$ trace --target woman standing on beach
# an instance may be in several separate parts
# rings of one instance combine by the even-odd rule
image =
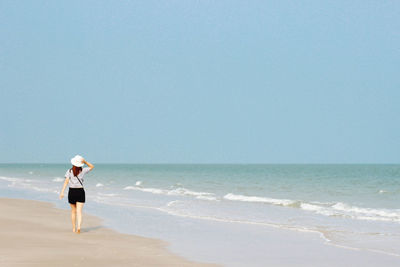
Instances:
[[[83,157],[77,155],[71,159],[72,168],[68,170],[65,175],[65,181],[62,189],[60,195],[61,200],[64,196],[64,191],[67,185],[69,185],[68,200],[70,204],[71,208],[71,218],[73,229],[72,231],[79,234],[80,232],[82,220],[82,209],[85,202],[85,192],[83,186],[83,179],[84,175],[93,169],[94,165],[86,161]],[[88,167],[82,168],[86,163]],[[76,225],[76,218],[77,220],[77,228]]]

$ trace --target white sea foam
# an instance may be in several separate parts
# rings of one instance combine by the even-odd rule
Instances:
[[[400,211],[398,210],[377,209],[367,208],[363,208],[349,205],[341,202],[338,202],[333,204],[321,203],[322,205],[306,203],[301,203],[300,208],[304,210],[309,211],[328,216],[337,216],[355,219],[361,220],[384,221],[400,222]]]
[[[393,221],[400,221],[398,220],[394,220],[390,218],[375,217],[367,216],[352,216],[352,218],[362,220],[379,221],[388,221],[386,222]]]
[[[135,190],[145,192],[156,194],[167,194],[168,191],[166,190],[154,188],[143,188],[135,186],[127,186],[123,189],[126,190]]]
[[[261,203],[263,203],[282,206],[292,206],[298,203],[297,201],[286,199],[276,199],[263,197],[253,196],[236,195],[231,193],[227,194],[222,198],[229,200],[234,201],[252,202]]]
[[[34,181],[32,179],[28,179],[18,178],[8,177],[0,176],[0,180],[9,181],[9,182],[18,183],[30,182]]]
[[[397,212],[392,210],[382,209],[362,208],[354,206],[351,206],[341,202],[339,202],[331,207],[333,208],[333,209],[345,212],[349,212],[353,213],[357,215],[366,215],[371,217],[372,216],[379,216],[385,218],[400,219],[400,213],[398,210]]]
[[[201,196],[196,196],[196,199],[207,200],[214,201],[218,201],[217,197],[208,196],[204,196],[200,195]]]
[[[205,192],[200,192],[192,191],[182,187],[181,187],[179,188],[178,188],[168,191],[167,195],[187,195],[199,197],[197,196],[211,196],[215,195],[213,193]]]
[[[142,183],[142,181],[138,181],[134,184],[137,186],[140,186]]]
[[[169,207],[181,201],[175,200],[173,201],[171,201],[167,203],[168,208]]]
[[[7,181],[11,181],[11,182],[19,180],[20,179],[15,178],[7,177],[0,176],[0,179],[3,180]]]
[[[179,196],[191,196],[195,197],[199,199],[208,200],[216,200],[215,194],[207,192],[198,192],[187,189],[182,187],[170,190],[155,188],[149,188],[134,186],[127,186],[123,189],[126,190],[135,190],[149,193],[158,194],[168,195]]]
[[[300,208],[304,210],[309,211],[315,212],[315,213],[324,215],[329,216],[337,215],[338,214],[334,214],[336,213],[332,211],[328,208],[321,206],[318,205],[314,203],[315,204],[305,203],[301,203],[300,206]]]
[[[380,194],[387,193],[389,192],[385,190],[379,190],[379,192]]]
[[[322,206],[321,208],[320,206],[306,203],[301,203],[300,207],[305,210],[315,211],[319,211],[322,210]]]
[[[20,179],[16,181],[14,181],[8,185],[8,187],[12,187],[28,189],[32,189],[36,191],[43,192],[57,193],[58,191],[52,188],[46,187],[41,187],[34,185],[33,185],[30,183],[26,183],[24,179]]]
[[[37,185],[34,180],[30,179],[19,178],[9,177],[0,176],[0,180],[2,180],[10,182],[7,186],[13,188],[19,188],[28,189],[41,192],[57,193],[60,191],[55,190],[55,189],[48,186],[49,185],[37,186]],[[54,179],[60,177],[56,177],[52,180],[56,180]]]
[[[101,183],[98,183],[97,182],[96,187],[102,187],[105,186]]]
[[[55,178],[51,180],[54,182],[62,182],[66,179],[59,177],[55,177]]]

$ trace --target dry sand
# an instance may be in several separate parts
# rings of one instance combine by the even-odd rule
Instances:
[[[0,198],[0,266],[4,267],[13,266],[69,266],[114,266],[216,266],[191,262],[179,256],[173,254],[166,249],[166,243],[160,240],[153,239],[118,233],[112,230],[103,227],[99,218],[84,214],[81,234],[73,233],[70,218],[70,211],[56,208],[50,203],[28,200]]]

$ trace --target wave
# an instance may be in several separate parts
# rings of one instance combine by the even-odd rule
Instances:
[[[300,205],[299,201],[297,201],[286,199],[278,199],[262,197],[252,196],[236,195],[231,193],[227,193],[223,198],[228,200],[235,201],[251,202],[264,203],[282,206],[288,206],[293,207],[298,206]]]
[[[10,181],[12,182],[20,180],[21,179],[6,177],[0,176],[0,178],[1,180]]]
[[[140,186],[142,183],[142,181],[138,181],[134,184],[137,186]]]
[[[19,183],[30,182],[34,181],[31,179],[18,178],[8,177],[0,176],[0,180],[2,180],[15,183],[21,182]]]
[[[340,202],[327,203],[319,202],[309,202],[286,199],[277,199],[264,197],[252,196],[237,195],[231,193],[224,195],[224,199],[232,201],[237,201],[268,204],[278,206],[295,208],[299,208],[305,211],[311,212],[322,215],[327,216],[343,217],[348,218],[363,220],[383,221],[400,222],[400,210],[379,209],[365,208],[350,205]]]
[[[197,196],[196,199],[205,200],[214,201],[218,201],[220,200],[216,197],[208,196]]]
[[[301,203],[300,207],[304,210],[327,216],[332,216],[348,218],[362,220],[381,221],[394,222],[400,222],[400,210],[377,209],[367,208],[363,208],[346,204],[341,202],[336,203],[332,204],[317,205],[308,203]]]
[[[104,185],[100,183],[98,183],[97,182],[96,187],[103,187]]]
[[[23,180],[18,180],[20,181],[15,181],[8,185],[8,187],[22,188],[27,189],[32,189],[39,192],[60,193],[59,192],[59,191],[55,189],[46,187],[41,187],[33,185],[28,183],[24,183]]]
[[[168,202],[166,206],[169,207],[175,204],[176,203],[181,202],[179,200],[176,200]]]
[[[66,179],[59,177],[55,177],[55,178],[51,180],[54,182],[62,182]]]
[[[192,191],[182,187],[168,191],[169,196],[170,195],[184,195],[197,196],[195,197],[202,196],[211,196],[215,195],[213,193],[205,192],[200,192]]]
[[[373,216],[377,217],[376,216],[384,218],[389,218],[396,219],[400,221],[400,212],[399,210],[377,209],[368,208],[364,208],[353,206],[340,202],[339,202],[332,206],[333,209],[345,212],[350,212],[355,214],[359,214],[365,216],[365,215],[370,217]]]
[[[314,204],[306,203],[301,203],[300,206],[300,208],[307,211],[311,211],[316,213],[319,214],[327,216],[337,216],[340,215],[336,213],[332,211],[331,211],[325,207]]]
[[[147,188],[135,186],[126,186],[123,190],[134,190],[139,191],[156,194],[160,194],[174,196],[192,196],[198,199],[205,200],[217,200],[217,198],[214,193],[204,192],[198,192],[194,191],[181,187],[174,189],[169,190],[156,188]]]
[[[11,188],[15,188],[30,189],[35,191],[44,192],[55,193],[59,193],[59,191],[51,187],[47,186],[41,186],[37,184],[35,180],[29,179],[20,178],[8,177],[0,176],[0,180],[3,180],[9,182],[7,186]],[[61,177],[56,177],[51,181],[56,181],[54,180]]]
[[[155,188],[145,188],[134,186],[127,186],[122,190],[135,190],[145,192],[156,194],[167,194],[168,190],[159,189]]]

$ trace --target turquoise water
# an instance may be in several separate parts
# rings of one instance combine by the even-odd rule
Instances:
[[[210,242],[216,235],[211,222],[216,222],[242,227],[244,232],[248,225],[256,226],[262,231],[263,227],[272,227],[297,231],[319,232],[322,239],[331,244],[351,248],[364,249],[400,257],[400,165],[132,165],[96,164],[95,169],[85,177],[85,185],[87,196],[86,210],[106,219],[107,224],[125,232],[164,239],[173,243],[185,244],[185,249],[189,250],[191,243],[185,241],[193,238],[190,232],[181,236],[182,229],[175,229],[174,224],[184,225],[190,224],[215,234],[209,236]],[[41,199],[65,206],[66,200],[60,201],[56,199],[62,186],[63,176],[70,165],[42,164],[1,164],[0,169],[0,193],[4,196]]]

